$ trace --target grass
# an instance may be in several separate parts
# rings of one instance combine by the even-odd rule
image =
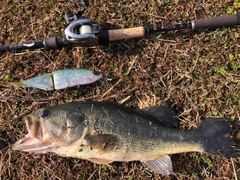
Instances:
[[[169,176],[163,176],[153,173],[139,162],[115,162],[110,167],[98,165],[84,160],[62,157],[52,154],[34,154],[11,151],[11,145],[26,133],[26,128],[22,119],[27,114],[41,107],[64,103],[76,100],[81,101],[85,100],[102,101],[108,100],[119,102],[131,107],[142,108],[157,105],[162,105],[170,107],[175,111],[181,121],[181,127],[185,129],[195,128],[205,118],[211,116],[222,116],[232,119],[233,136],[239,149],[240,139],[240,113],[240,62],[239,27],[228,28],[194,31],[186,30],[150,35],[143,38],[132,39],[113,42],[108,45],[93,47],[70,47],[54,50],[46,50],[42,49],[0,53],[0,175],[1,179],[126,179],[237,179],[240,175],[240,158],[229,159],[197,153],[187,153],[172,155],[174,174]],[[158,26],[186,22],[190,20],[237,13],[240,9],[239,1],[204,1],[200,0],[186,1],[165,1],[161,0],[133,1],[123,1],[103,0],[101,1],[90,1],[90,6],[84,15],[95,20],[104,29],[142,26],[147,27]],[[67,10],[76,11],[82,7],[80,1],[53,1],[49,0],[35,1],[31,0],[15,2],[8,0],[1,2],[0,12],[0,45],[5,45],[42,40],[49,37],[62,36],[64,32],[64,14]],[[103,72],[105,76],[104,87],[96,83],[90,85],[55,91],[43,91],[30,88],[24,89],[17,89],[6,82],[23,80],[60,69],[75,67],[93,69]]]

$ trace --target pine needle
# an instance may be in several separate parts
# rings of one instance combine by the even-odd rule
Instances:
[[[233,160],[233,158],[231,158],[232,166],[233,166],[233,170],[235,178],[235,180],[239,180],[238,179],[236,172],[235,166]]]

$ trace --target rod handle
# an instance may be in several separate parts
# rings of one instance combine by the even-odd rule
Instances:
[[[120,40],[125,39],[141,37],[145,36],[144,35],[144,27],[137,27],[133,28],[120,29],[112,30],[108,30],[109,40],[110,41]]]
[[[193,30],[207,28],[215,28],[225,26],[239,25],[240,23],[240,14],[236,14],[234,15],[227,15],[219,17],[215,17],[206,19],[202,19],[196,20],[191,21]]]

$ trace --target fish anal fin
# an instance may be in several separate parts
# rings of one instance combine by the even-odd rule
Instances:
[[[179,126],[179,120],[177,118],[175,113],[170,108],[162,106],[154,106],[152,107],[151,107],[143,109],[144,112],[150,116],[158,120],[163,125],[168,127],[175,128]]]
[[[108,165],[114,161],[106,159],[94,158],[89,158],[88,160],[98,164],[103,164]]]
[[[118,148],[119,146],[119,140],[117,136],[110,134],[98,134],[94,135],[90,135],[86,136],[85,140],[87,141],[91,149],[100,151],[104,153],[106,153]]]
[[[160,174],[164,175],[168,175],[172,173],[173,170],[172,167],[171,157],[170,159],[169,155],[164,155],[157,159],[153,160],[145,161],[140,161],[143,163],[153,171]]]

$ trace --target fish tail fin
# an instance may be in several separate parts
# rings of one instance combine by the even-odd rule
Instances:
[[[9,82],[9,84],[11,84],[18,88],[22,87],[22,82]]]
[[[236,157],[240,155],[240,154],[239,150],[235,150],[234,143],[232,139],[230,134],[231,132],[230,122],[228,119],[222,118],[208,118],[202,122],[198,128],[204,136],[203,143],[204,152],[207,153],[220,156],[224,156],[228,158],[232,157]]]

